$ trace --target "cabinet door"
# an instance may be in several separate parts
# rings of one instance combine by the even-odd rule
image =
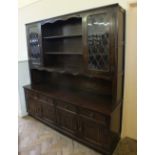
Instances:
[[[41,118],[42,114],[42,106],[41,102],[40,102],[37,100],[30,97],[27,98],[27,103],[28,113],[33,115],[33,116]]]
[[[41,45],[41,28],[39,23],[34,23],[36,24],[27,25],[27,34],[28,50],[30,62],[30,66],[33,67],[37,67],[42,65],[42,60],[41,56],[42,58]]]
[[[54,104],[44,103],[42,105],[42,113],[43,119],[49,123],[55,123],[56,122],[55,113],[55,108]]]
[[[107,12],[106,12],[90,15],[87,16],[87,33],[86,31],[87,37],[87,66],[89,71],[96,72],[101,71],[106,73],[110,72],[111,68],[111,55],[112,37],[112,17],[109,11]]]
[[[82,138],[88,142],[89,142],[97,146],[99,146],[106,147],[107,143],[107,130],[103,124],[99,123],[89,119],[83,117],[79,117],[79,132],[81,132],[81,134]]]
[[[57,111],[57,122],[60,127],[66,131],[68,131],[70,133],[75,135],[77,132],[77,117],[75,113],[68,111],[63,109],[57,108],[56,113]]]

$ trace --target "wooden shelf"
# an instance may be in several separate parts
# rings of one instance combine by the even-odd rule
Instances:
[[[84,53],[80,52],[45,52],[45,54],[54,55],[82,55]]]
[[[82,34],[75,34],[71,35],[61,35],[53,36],[43,37],[43,39],[58,39],[71,38],[78,37],[82,37]]]

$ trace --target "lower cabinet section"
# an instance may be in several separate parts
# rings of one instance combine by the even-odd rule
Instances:
[[[28,113],[43,122],[52,127],[53,127],[62,133],[67,135],[80,142],[100,152],[105,155],[111,155],[116,146],[117,142],[118,142],[119,136],[118,134],[115,135],[111,133],[109,125],[109,117],[107,118],[101,114],[96,112],[84,109],[80,109],[82,108],[65,102],[53,99],[45,96],[39,93],[35,93],[25,89],[25,93]],[[103,117],[103,122],[102,120]]]

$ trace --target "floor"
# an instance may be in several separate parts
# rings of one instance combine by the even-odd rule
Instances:
[[[98,153],[91,149],[59,133],[45,125],[36,120],[31,117],[28,116],[23,118],[19,118],[19,155],[100,155],[102,154]],[[113,155],[136,155],[137,150],[136,147],[137,143],[133,140],[128,138],[124,138],[126,139],[121,140],[115,151]]]

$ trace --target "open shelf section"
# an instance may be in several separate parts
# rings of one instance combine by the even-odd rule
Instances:
[[[47,52],[44,54],[55,55],[82,55],[84,53],[80,52]]]
[[[43,37],[43,39],[51,39],[49,40],[56,39],[60,39],[71,38],[78,37],[82,37],[82,34],[74,34],[72,35],[63,35],[51,36]]]
[[[36,92],[43,93],[41,94],[46,95],[55,99],[61,100],[66,102],[71,103],[78,106],[79,107],[85,108],[89,108],[89,110],[97,111],[98,112],[109,115],[112,111],[114,107],[112,103],[112,98],[106,95],[102,96],[100,95],[96,95],[91,93],[78,91],[76,90],[70,90],[63,88],[57,87],[50,85],[42,84],[38,84],[36,85],[30,85],[25,87],[25,88],[36,91]]]
[[[43,44],[43,49],[45,58],[48,64],[51,62],[55,61],[55,60],[55,56],[60,55],[68,55],[69,57],[74,55],[74,57],[78,57],[82,55],[82,49],[83,51],[82,44],[82,18],[80,17],[68,17],[70,18],[55,20],[57,21],[52,21],[42,25],[42,34],[43,40],[42,38]],[[61,60],[62,58],[56,58],[60,60],[55,63],[59,64]],[[68,61],[68,58],[65,62],[65,65],[67,61],[67,63],[71,63],[69,62],[73,60]],[[54,58],[52,58],[53,56],[54,54]]]
[[[61,54],[68,55],[66,54],[78,55],[82,55],[83,48],[82,47],[82,37],[74,37],[70,38],[66,37],[65,39],[60,39],[60,38],[49,40],[51,39],[44,39],[43,42],[43,50],[45,54],[51,54],[56,55]]]
[[[42,33],[44,38],[48,38],[49,40],[49,36],[51,40],[51,38],[55,38],[54,39],[58,37],[59,38],[74,36],[74,34],[80,34],[81,37],[82,31],[82,18],[77,17],[79,18],[74,17],[76,18],[71,18],[64,20],[66,19],[62,20],[58,20],[52,23],[51,21],[51,23],[47,23],[43,25],[42,26]]]

